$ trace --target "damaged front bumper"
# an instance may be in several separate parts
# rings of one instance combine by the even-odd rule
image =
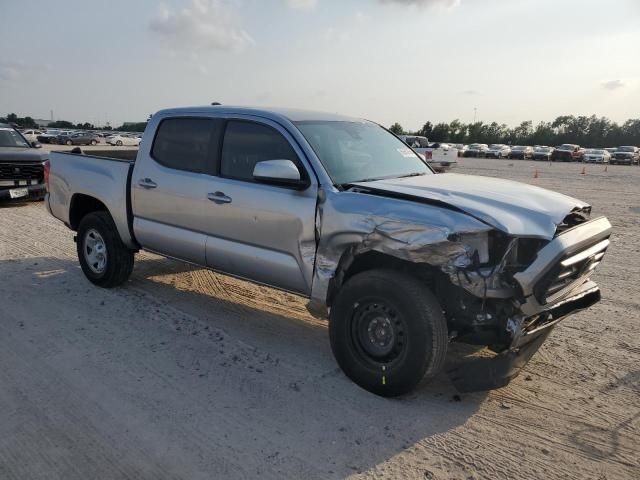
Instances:
[[[464,393],[488,390],[504,387],[519,374],[545,341],[557,323],[568,316],[590,307],[600,300],[600,290],[594,282],[587,281],[563,300],[552,306],[534,318],[526,320],[515,328],[511,344],[508,349],[494,356],[477,358],[461,362],[454,367],[448,370],[449,377],[457,390]]]

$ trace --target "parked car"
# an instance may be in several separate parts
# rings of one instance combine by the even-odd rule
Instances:
[[[38,142],[38,136],[43,134],[43,132],[39,130],[29,129],[25,129],[27,130],[22,130],[21,133],[23,136],[29,143]]]
[[[57,143],[57,139],[58,133],[56,132],[51,132],[47,131],[37,136],[37,141],[41,143],[46,144]]]
[[[485,154],[485,158],[496,158],[498,159],[503,158],[507,158],[511,152],[511,148],[509,146],[502,144],[490,144]]]
[[[56,143],[62,145],[67,144],[68,140],[72,135],[76,133],[77,132],[71,131],[61,131],[63,132],[59,132],[55,139],[55,141],[50,142],[52,143]]]
[[[481,158],[485,157],[486,153],[488,149],[488,144],[481,144],[475,143],[469,145],[467,149],[462,156],[467,157],[476,157]]]
[[[524,160],[533,158],[533,147],[529,146],[515,146],[511,147],[511,151],[508,158],[513,159],[522,159]]]
[[[539,146],[535,148],[532,156],[533,160],[540,160],[549,161],[553,152],[553,147],[543,146]]]
[[[617,147],[609,147],[604,149],[609,152],[609,153],[612,158],[614,154],[617,150]]]
[[[47,153],[39,149],[36,142],[31,143],[17,130],[9,124],[0,124],[0,201],[13,200],[42,199],[45,193],[44,176],[44,163],[47,158]]]
[[[136,136],[120,134],[115,134],[117,135],[110,136],[106,138],[106,143],[115,146],[139,146],[141,139],[140,137]]]
[[[145,249],[308,297],[312,314],[329,319],[329,338],[336,360],[348,377],[367,390],[385,397],[410,392],[425,376],[432,377],[443,368],[449,340],[489,346],[498,353],[485,380],[501,386],[514,377],[562,318],[597,303],[601,291],[589,278],[607,250],[612,228],[606,217],[591,217],[591,208],[587,203],[541,188],[496,178],[447,173],[436,175],[425,161],[394,135],[375,123],[331,114],[301,111],[210,106],[160,111],[151,117],[135,163],[71,153],[51,152],[46,208],[75,232],[79,263],[88,280],[100,287],[121,286],[132,272],[136,250]]]
[[[455,144],[454,146],[456,149],[458,153],[458,157],[463,157],[464,155],[464,154],[468,148],[468,145],[462,144]]]
[[[67,145],[96,145],[100,142],[100,137],[90,133],[86,132],[77,132],[64,137],[59,137],[59,141],[63,141]]]
[[[562,144],[554,149],[551,156],[551,161],[577,161],[581,160],[580,147],[574,144]]]
[[[586,149],[583,158],[583,162],[588,163],[609,163],[611,157],[608,151],[604,149]]]
[[[620,146],[612,156],[611,161],[612,164],[625,164],[629,165],[638,164],[640,155],[638,147],[632,146]]]
[[[457,151],[449,145],[445,143],[430,143],[427,138],[422,136],[413,136],[401,135],[400,138],[416,152],[421,155],[429,164],[433,169],[440,173],[448,170],[457,165]]]

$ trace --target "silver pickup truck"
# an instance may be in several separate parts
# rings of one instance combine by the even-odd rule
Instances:
[[[591,207],[582,201],[536,187],[498,179],[446,173],[436,175],[421,157],[394,135],[375,123],[341,116],[293,110],[270,110],[215,106],[162,110],[150,119],[135,161],[69,153],[52,153],[46,169],[47,189],[46,205],[50,213],[76,232],[77,253],[83,272],[91,282],[105,288],[123,284],[132,272],[135,254],[140,248],[305,296],[312,314],[329,319],[329,335],[333,352],[344,373],[363,388],[383,396],[401,395],[441,370],[450,341],[487,346],[494,351],[498,367],[491,369],[497,385],[506,384],[533,354],[559,320],[600,300],[600,290],[589,278],[610,244],[611,226],[606,217],[591,218]]]

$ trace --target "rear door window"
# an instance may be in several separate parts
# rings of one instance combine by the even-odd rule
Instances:
[[[170,168],[198,173],[204,173],[213,174],[217,170],[219,146],[222,131],[223,121],[219,119],[203,118],[171,118],[162,121],[157,131],[152,148],[151,154],[152,158],[162,165]]]

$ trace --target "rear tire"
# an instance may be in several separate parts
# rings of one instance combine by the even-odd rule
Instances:
[[[97,145],[97,141],[95,140],[91,140],[90,144],[93,146]]]
[[[132,272],[134,263],[134,251],[127,248],[120,239],[117,229],[110,215],[102,210],[88,214],[81,220],[77,234],[77,252],[80,264],[84,274],[95,285],[105,288],[110,288],[118,286],[126,282]]]
[[[446,321],[439,303],[426,285],[410,275],[391,270],[372,270],[360,273],[349,279],[339,292],[331,308],[329,327],[331,345],[335,358],[346,375],[362,388],[381,396],[392,397],[404,394],[415,388],[423,379],[435,376],[443,367],[447,350],[448,338]]]
[[[67,140],[66,143],[66,145],[70,146],[74,144],[73,143],[71,140]]]
[[[123,146],[123,142],[120,140],[119,139],[116,143],[116,146]]]

